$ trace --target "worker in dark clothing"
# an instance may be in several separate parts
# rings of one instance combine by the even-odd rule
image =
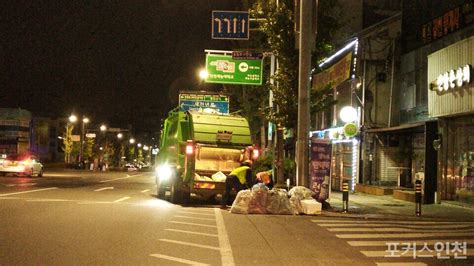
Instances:
[[[229,199],[231,189],[235,189],[237,193],[238,192],[244,189],[252,188],[250,187],[253,185],[252,176],[252,168],[251,170],[252,163],[251,159],[246,161],[242,162],[241,166],[233,170],[227,177],[225,183],[225,192],[222,198],[221,203],[221,208],[225,210]]]

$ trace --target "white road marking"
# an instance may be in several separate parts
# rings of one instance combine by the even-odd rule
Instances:
[[[415,255],[418,257],[430,256],[432,259],[434,256],[431,249],[429,252],[428,250],[419,250],[415,253],[412,251],[413,252],[408,252],[405,250],[400,250],[400,253],[396,252],[393,253],[393,255],[391,251],[384,250],[386,251],[361,251],[365,256],[370,257],[383,257],[392,256],[392,255],[397,257],[412,257]],[[472,257],[470,256],[474,256],[474,250],[472,249],[466,249],[466,254],[462,253],[458,254],[458,257],[467,256]],[[442,256],[450,256],[447,254],[439,254]]]
[[[28,202],[73,202],[77,200],[58,199],[31,199],[29,200],[25,200]]]
[[[450,242],[454,243],[456,240],[459,244],[460,243],[466,242],[466,244],[474,244],[474,239],[467,239],[461,240],[457,239],[445,239],[441,240],[432,240],[418,241],[420,240],[414,241],[409,241],[410,244],[415,244],[417,247],[422,248],[425,244],[428,245],[433,245],[440,242],[443,243]],[[367,247],[372,246],[372,247],[379,246],[383,246],[387,247],[389,242],[390,243],[394,243],[391,241],[347,241],[348,244],[352,246],[357,246],[361,247],[363,246]],[[399,243],[404,243],[408,241],[403,241]]]
[[[151,190],[149,189],[144,189],[146,190],[142,190],[141,193],[145,193]]]
[[[114,203],[123,201],[128,199],[131,197],[125,197],[118,199],[112,202],[114,202]]]
[[[22,184],[10,184],[4,185],[7,187],[25,187],[30,186],[34,186],[38,183],[26,183]]]
[[[94,191],[99,192],[105,190],[112,190],[115,188],[113,187],[105,187],[98,189],[94,190]]]
[[[390,228],[328,228],[327,230],[331,232],[424,232],[428,233],[433,232],[452,232],[452,229],[448,228],[433,228],[437,230],[436,231],[428,229],[405,228],[388,227]],[[469,229],[465,231],[474,232],[473,229]]]
[[[216,217],[216,222],[218,230],[218,235],[221,257],[221,261],[222,265],[232,266],[235,265],[233,257],[233,254],[228,236],[226,230],[224,220],[220,209],[216,208],[214,210]]]
[[[356,224],[358,225],[350,224],[318,224],[319,226],[326,227],[349,227],[353,226],[362,227],[396,227],[417,228],[422,228],[426,226],[429,226],[429,228],[464,228],[472,226],[474,226],[474,224],[441,224],[419,225],[414,225],[392,224],[394,225],[386,224],[379,224],[369,223],[367,224]]]
[[[351,238],[358,239],[381,238],[417,238],[440,237],[454,237],[459,236],[470,237],[474,237],[474,232],[448,232],[444,233],[408,233],[386,234],[336,234],[336,237],[346,239]]]
[[[117,178],[113,179],[105,180],[100,181],[100,183],[104,183],[118,180],[126,179],[130,178],[130,176],[126,176],[126,177]]]
[[[192,223],[183,222],[177,221],[170,221],[170,223],[181,224],[187,225],[200,226],[204,227],[217,228],[217,226],[213,225],[200,224]]]
[[[381,263],[376,263],[377,266],[423,266],[427,265],[426,263],[416,262],[403,262],[389,263],[383,262]]]
[[[180,213],[194,214],[199,215],[209,216],[213,216],[214,218],[215,214],[213,213],[205,213],[186,211],[177,211]]]
[[[150,254],[150,256],[158,258],[164,259],[181,263],[186,264],[198,266],[206,266],[210,264],[201,263],[189,260],[173,257],[165,255],[159,254]]]
[[[177,244],[185,245],[190,246],[203,248],[208,249],[216,250],[220,250],[220,248],[218,247],[211,246],[207,245],[203,245],[192,243],[180,241],[173,240],[167,239],[159,239],[160,241],[172,243]]]
[[[48,188],[32,190],[17,192],[4,194],[0,194],[0,197],[12,195],[23,194],[27,193],[31,193],[43,191],[50,190],[59,189],[56,187],[51,187],[49,188]]]
[[[173,217],[188,219],[204,220],[211,221],[215,221],[215,219],[209,218],[199,218],[190,216],[186,216],[176,215]]]
[[[127,173],[125,177],[117,178],[106,180],[104,180],[100,181],[100,183],[104,183],[113,181],[125,179],[141,176],[145,175],[145,174],[129,175]]]
[[[174,229],[173,229],[168,228],[164,230],[175,232],[183,233],[187,234],[191,234],[207,236],[214,237],[218,237],[218,235],[216,234],[211,234],[198,232],[182,230]]]
[[[327,220],[323,219],[319,220],[314,220],[313,218],[312,222],[317,223],[323,224],[334,223],[349,223],[353,225],[357,224],[376,223],[387,224],[408,224],[406,225],[423,224],[431,225],[434,224],[453,224],[453,222],[445,221],[408,221],[386,220],[368,220],[364,221],[340,220]],[[456,222],[456,224],[473,224],[474,226],[474,222]]]

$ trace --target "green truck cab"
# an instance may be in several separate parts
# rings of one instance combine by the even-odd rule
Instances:
[[[157,164],[155,177],[158,197],[164,199],[167,190],[170,189],[170,201],[174,203],[186,202],[190,198],[190,194],[193,193],[204,198],[209,198],[225,192],[225,178],[233,169],[239,166],[242,161],[258,156],[258,149],[253,150],[251,136],[248,122],[245,118],[236,115],[209,113],[194,111],[182,111],[175,109],[170,112],[164,123],[164,127],[161,133],[160,148],[157,158]]]

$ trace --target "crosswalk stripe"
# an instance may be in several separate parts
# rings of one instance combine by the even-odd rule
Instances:
[[[169,256],[161,254],[150,254],[150,256],[158,258],[176,262],[190,265],[201,266],[206,266],[210,264],[208,264],[202,263],[185,259]]]
[[[347,224],[349,223],[353,225],[356,224],[378,223],[381,224],[405,224],[409,225],[418,224],[427,224],[425,225],[434,224],[453,224],[453,222],[451,221],[425,221],[415,220],[411,221],[403,220],[405,221],[395,220],[367,220],[363,221],[357,220],[351,221],[353,220],[344,220],[338,219],[338,220],[316,219],[312,219],[311,221],[315,223],[321,224],[338,223],[343,223]],[[469,224],[474,225],[474,222],[455,222],[455,224]]]
[[[188,242],[172,240],[168,239],[158,239],[161,241],[171,243],[184,245],[196,247],[208,249],[215,250],[220,250],[220,248],[218,247],[206,245],[197,244]]]
[[[357,227],[397,227],[416,228],[420,228],[426,226],[431,226],[428,228],[454,228],[452,229],[459,228],[466,228],[473,227],[474,225],[474,224],[436,224],[422,225],[418,225],[390,224],[384,224],[368,223],[366,224],[357,224]],[[318,224],[319,226],[326,227],[345,227],[356,226],[353,224]]]
[[[171,221],[168,223],[181,224],[186,225],[199,226],[204,227],[217,228],[217,226],[215,225],[211,225],[195,223],[182,222],[178,221]]]
[[[183,211],[177,211],[180,213],[193,214],[197,215],[212,216],[214,217],[215,215],[214,213],[204,212],[199,212],[187,211],[181,210]]]
[[[429,233],[431,232],[435,232],[433,229],[436,229],[436,232],[449,232],[453,232],[453,229],[447,228],[436,228],[428,229],[406,228],[402,228],[390,227],[388,228],[327,228],[328,231],[333,232],[425,232]],[[473,232],[474,234],[474,229],[470,229],[466,230],[463,230],[463,232]]]
[[[336,237],[344,239],[348,239],[352,238],[357,239],[383,238],[391,238],[389,239],[398,238],[417,238],[440,237],[454,237],[459,236],[470,237],[474,237],[474,232],[445,232],[441,233],[409,233],[387,234],[336,234]]]
[[[433,255],[433,251],[424,250],[422,251],[418,251],[418,249],[415,253],[413,250],[405,251],[407,250],[400,250],[400,252],[391,253],[393,252],[391,251],[386,250],[384,251],[361,251],[365,256],[370,257],[384,257],[389,258],[410,257],[421,258],[423,257],[428,258],[428,257],[432,258],[437,256],[436,251]],[[474,250],[472,249],[466,249],[466,253],[465,254],[461,253],[456,255],[457,257],[474,256]],[[453,258],[454,254],[446,254],[445,251],[441,251],[439,255],[441,259],[441,257],[448,257]]]
[[[474,244],[474,239],[461,239],[463,240],[457,239],[449,240],[445,239],[441,240],[439,239],[437,240],[432,240],[416,241],[418,240],[413,241],[409,241],[410,244],[422,247],[424,245],[433,245],[437,243],[446,243],[446,242],[450,243],[454,243],[455,240],[459,243]],[[389,241],[347,241],[348,244],[355,247],[366,247],[373,246],[371,247],[380,246],[388,246],[388,243],[393,243]],[[403,240],[401,243],[404,244]]]
[[[178,218],[189,219],[196,220],[200,220],[215,221],[215,219],[211,218],[201,218],[189,216],[180,215],[176,215],[173,217]]]

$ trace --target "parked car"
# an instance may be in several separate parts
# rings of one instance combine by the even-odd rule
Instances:
[[[8,155],[0,160],[0,174],[4,175],[8,173],[12,173],[17,175],[21,175],[30,176],[36,175],[39,177],[43,177],[43,166],[36,155],[28,154],[24,154],[20,155]]]

